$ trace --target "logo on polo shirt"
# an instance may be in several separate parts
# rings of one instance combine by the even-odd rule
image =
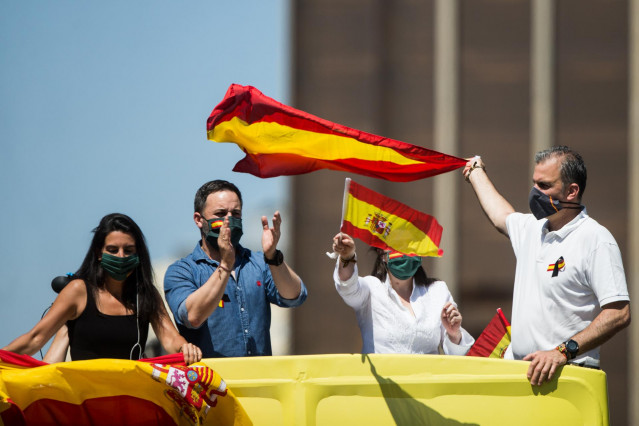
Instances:
[[[552,277],[557,277],[559,272],[563,272],[565,268],[565,264],[563,256],[562,256],[553,264],[549,264],[548,267],[547,271],[552,271]]]

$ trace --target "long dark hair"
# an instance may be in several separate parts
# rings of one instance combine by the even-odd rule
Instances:
[[[377,255],[373,268],[371,275],[374,276],[384,283],[388,274],[385,260],[386,251],[378,248],[372,247],[371,250],[375,251]],[[436,278],[429,278],[424,269],[421,265],[416,272],[414,276],[415,284],[419,286],[427,286],[434,282],[439,280]]]
[[[113,213],[103,217],[98,226],[93,231],[94,235],[91,244],[82,264],[75,275],[86,282],[88,291],[92,291],[96,301],[98,289],[105,288],[105,273],[98,259],[100,259],[107,235],[115,231],[119,231],[131,235],[134,239],[136,247],[136,252],[139,258],[139,264],[124,282],[123,293],[123,303],[126,308],[138,314],[143,321],[152,321],[159,318],[160,311],[159,307],[160,295],[154,285],[153,272],[149,253],[143,233],[136,223],[128,216],[118,213]],[[139,297],[136,305],[136,289]]]

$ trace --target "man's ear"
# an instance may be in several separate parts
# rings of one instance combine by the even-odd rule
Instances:
[[[203,218],[202,216],[199,212],[195,212],[193,216],[194,221],[197,227],[201,229],[202,231],[203,226],[202,222]]]
[[[571,183],[568,188],[568,190],[567,201],[576,202],[580,201],[580,189],[577,183]]]

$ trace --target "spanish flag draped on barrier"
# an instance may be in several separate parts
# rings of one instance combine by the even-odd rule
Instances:
[[[511,341],[511,327],[500,307],[495,315],[477,339],[467,354],[467,356],[489,357],[498,358],[503,358],[505,352]]]
[[[409,255],[440,257],[444,252],[439,246],[443,229],[435,218],[369,189],[347,178],[345,185],[341,231],[361,240],[371,246],[383,249],[391,249]]]
[[[252,424],[243,408],[222,379],[215,371],[200,363],[185,366],[183,355],[178,354],[138,361],[103,359],[47,364],[27,356],[0,350],[0,425],[52,424],[99,425],[127,424],[162,425],[248,425]]]
[[[237,144],[247,155],[236,164],[233,171],[249,173],[261,178],[308,173],[321,169],[327,169],[350,172],[391,181],[403,182],[421,179],[457,169],[466,165],[466,160],[395,140],[364,132],[331,122],[285,105],[266,96],[254,87],[232,84],[228,90],[223,100],[215,107],[207,121],[207,138],[217,142],[231,142]]]

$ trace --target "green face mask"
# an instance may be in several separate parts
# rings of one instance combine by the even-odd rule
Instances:
[[[387,265],[389,272],[395,277],[399,279],[404,280],[413,277],[421,265],[421,257],[415,256],[408,256],[404,255],[402,256],[389,259]]]
[[[126,257],[119,257],[106,253],[102,253],[101,266],[112,278],[118,281],[124,281],[128,275],[139,263],[139,258],[137,254]]]
[[[225,218],[215,218],[207,221],[209,231],[206,235],[206,241],[216,249],[219,249],[218,243],[219,231],[223,224]],[[229,215],[229,225],[231,232],[231,242],[233,246],[236,246],[239,242],[243,234],[241,218],[237,218]]]

